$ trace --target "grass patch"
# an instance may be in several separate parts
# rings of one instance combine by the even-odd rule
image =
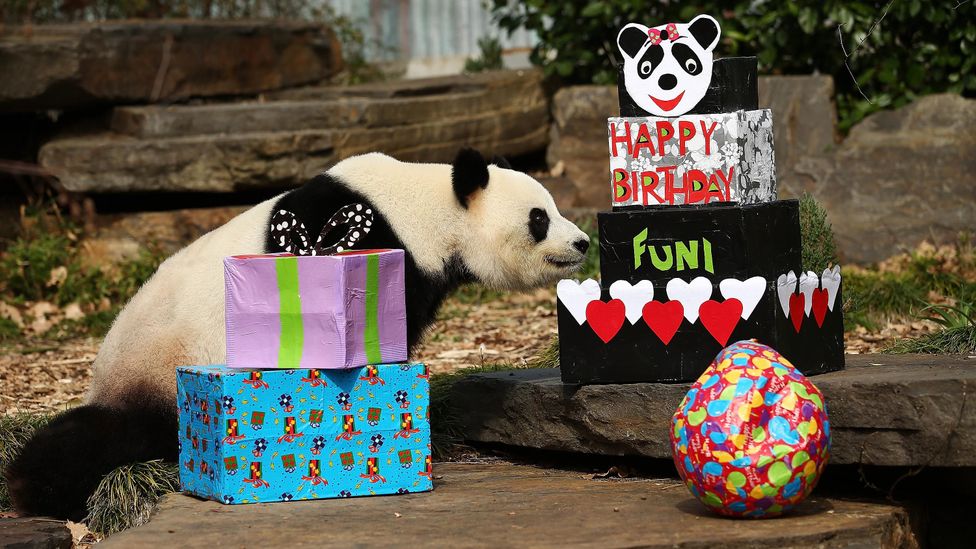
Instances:
[[[31,335],[41,335],[45,339],[55,340],[84,335],[101,336],[106,333],[118,311],[153,273],[164,258],[160,252],[145,250],[135,259],[103,268],[86,265],[82,256],[80,230],[57,214],[56,205],[23,216],[20,236],[7,243],[0,255],[0,300],[19,310],[25,326],[30,326],[34,312],[30,305],[43,302],[52,304],[55,310],[46,312],[55,326],[39,334],[20,327],[9,318],[0,317],[0,342]],[[62,322],[60,316],[62,309],[76,303],[82,314],[80,318]]]
[[[938,247],[923,245],[912,253],[899,255],[884,262],[875,269],[849,267],[843,268],[843,279],[845,299],[845,319],[848,327],[862,325],[871,330],[888,319],[915,316],[920,314],[933,303],[976,303],[976,254],[968,240],[962,239],[955,245]]]
[[[119,467],[103,478],[95,492],[91,495],[88,501],[89,514],[85,521],[91,531],[104,535],[109,535],[147,522],[162,495],[179,490],[178,464],[156,460]]]
[[[25,444],[33,435],[36,430],[42,427],[50,420],[51,416],[23,413],[6,416],[0,416],[0,511],[6,511],[10,510],[9,494],[7,490],[5,475],[6,468],[14,458],[18,455]]]
[[[896,342],[888,348],[884,352],[896,354],[913,353],[936,354],[976,354],[976,326],[971,325],[948,328],[938,332],[911,339],[904,339]]]

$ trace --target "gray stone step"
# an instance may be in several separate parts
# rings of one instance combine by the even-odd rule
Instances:
[[[847,355],[847,369],[809,378],[823,392],[832,427],[831,463],[893,466],[976,467],[976,402],[967,402],[976,389],[976,359],[939,355]],[[671,417],[690,384],[642,384],[573,386],[561,384],[558,369],[528,369],[468,376],[455,384],[450,395],[467,440],[539,449],[613,455],[631,455],[671,459],[669,435]]]
[[[284,99],[274,101],[195,105],[115,107],[110,128],[117,133],[143,138],[186,136],[204,134],[293,131],[298,130],[348,128],[378,128],[427,123],[441,119],[450,119],[520,108],[530,112],[547,104],[541,86],[541,74],[536,71],[500,71],[491,73],[424,80],[432,84],[420,89],[426,93],[417,93],[415,81],[400,81],[383,84],[388,94],[377,94],[373,84],[343,87],[315,88],[276,96]]]
[[[36,25],[29,28],[9,27],[0,30],[0,112],[72,108],[107,103],[174,101],[195,97],[256,94],[265,91],[319,82],[336,74],[342,67],[339,42],[329,27],[311,22],[261,21],[214,21],[148,20],[140,21],[61,25]]]
[[[7,549],[71,549],[73,545],[72,535],[64,521],[42,518],[0,518],[0,548]]]
[[[537,71],[506,71],[477,79],[445,78],[449,88],[467,90],[432,96],[370,99],[358,98],[172,107],[120,107],[113,123],[118,132],[60,136],[45,144],[38,155],[41,166],[58,176],[65,189],[86,193],[143,191],[229,192],[251,188],[291,188],[340,160],[364,152],[381,151],[407,161],[449,162],[461,146],[474,146],[489,155],[517,155],[543,149],[548,141],[548,108]]]
[[[499,463],[479,464],[435,464],[435,491],[426,494],[228,506],[181,495],[167,495],[149,523],[108,538],[98,546],[108,548],[209,547],[390,547],[508,547],[517,546],[642,547],[665,548],[681,547],[740,548],[792,547],[798,549],[853,547],[901,548],[917,546],[905,511],[897,506],[814,497],[803,503],[792,515],[774,520],[731,520],[715,517],[691,496],[679,481],[671,479],[595,480],[581,473]]]

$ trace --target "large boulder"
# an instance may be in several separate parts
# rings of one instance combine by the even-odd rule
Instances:
[[[176,101],[196,97],[247,95],[317,82],[332,76],[342,69],[341,51],[336,35],[325,25],[307,22],[260,21],[200,21],[162,20],[63,25],[44,25],[27,28],[13,27],[0,33],[0,112],[76,108],[95,104]]]
[[[897,252],[914,249],[921,241],[952,242],[963,232],[976,232],[976,133],[976,101],[951,94],[925,96],[900,109],[873,114],[854,127],[847,138],[829,154],[815,154],[799,159],[796,166],[802,188],[814,194],[826,207],[844,260],[862,263],[879,261]]]
[[[67,133],[42,146],[39,156],[40,165],[58,176],[66,190],[88,193],[144,191],[230,192],[243,189],[294,187],[338,161],[357,154],[378,150],[408,161],[449,162],[461,146],[475,146],[487,154],[518,155],[544,149],[548,141],[548,107],[538,71],[503,71],[433,79],[421,84],[409,81],[344,88],[314,88],[273,101],[231,104],[131,107],[116,107],[109,130],[82,134]]]

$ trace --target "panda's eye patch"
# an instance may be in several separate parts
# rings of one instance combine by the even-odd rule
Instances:
[[[662,47],[659,45],[655,45],[648,48],[638,62],[637,67],[638,76],[643,79],[649,78],[654,69],[660,64],[663,59],[664,53]]]
[[[681,43],[676,43],[672,48],[672,53],[678,63],[682,68],[686,72],[690,75],[699,75],[702,71],[701,61],[692,49],[686,45]]]
[[[538,208],[534,208],[530,211],[529,218],[529,231],[536,243],[540,242],[546,238],[550,222],[549,217],[545,210]]]

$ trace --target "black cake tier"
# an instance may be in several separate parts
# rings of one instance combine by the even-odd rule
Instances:
[[[714,203],[707,205],[633,207],[598,213],[601,278],[607,286],[615,280],[635,281],[679,277],[690,279],[699,276],[715,278],[763,276],[771,280],[791,270],[798,272],[801,264],[801,245],[799,219],[799,204],[797,200],[783,200],[742,206],[733,203]]]
[[[801,252],[798,201],[788,200],[743,206],[732,203],[628,209],[599,213],[602,288],[596,303],[595,286],[563,288],[557,305],[562,379],[566,384],[694,381],[724,346],[735,341],[754,338],[777,349],[808,376],[844,368],[842,302],[839,272],[800,273]]]

